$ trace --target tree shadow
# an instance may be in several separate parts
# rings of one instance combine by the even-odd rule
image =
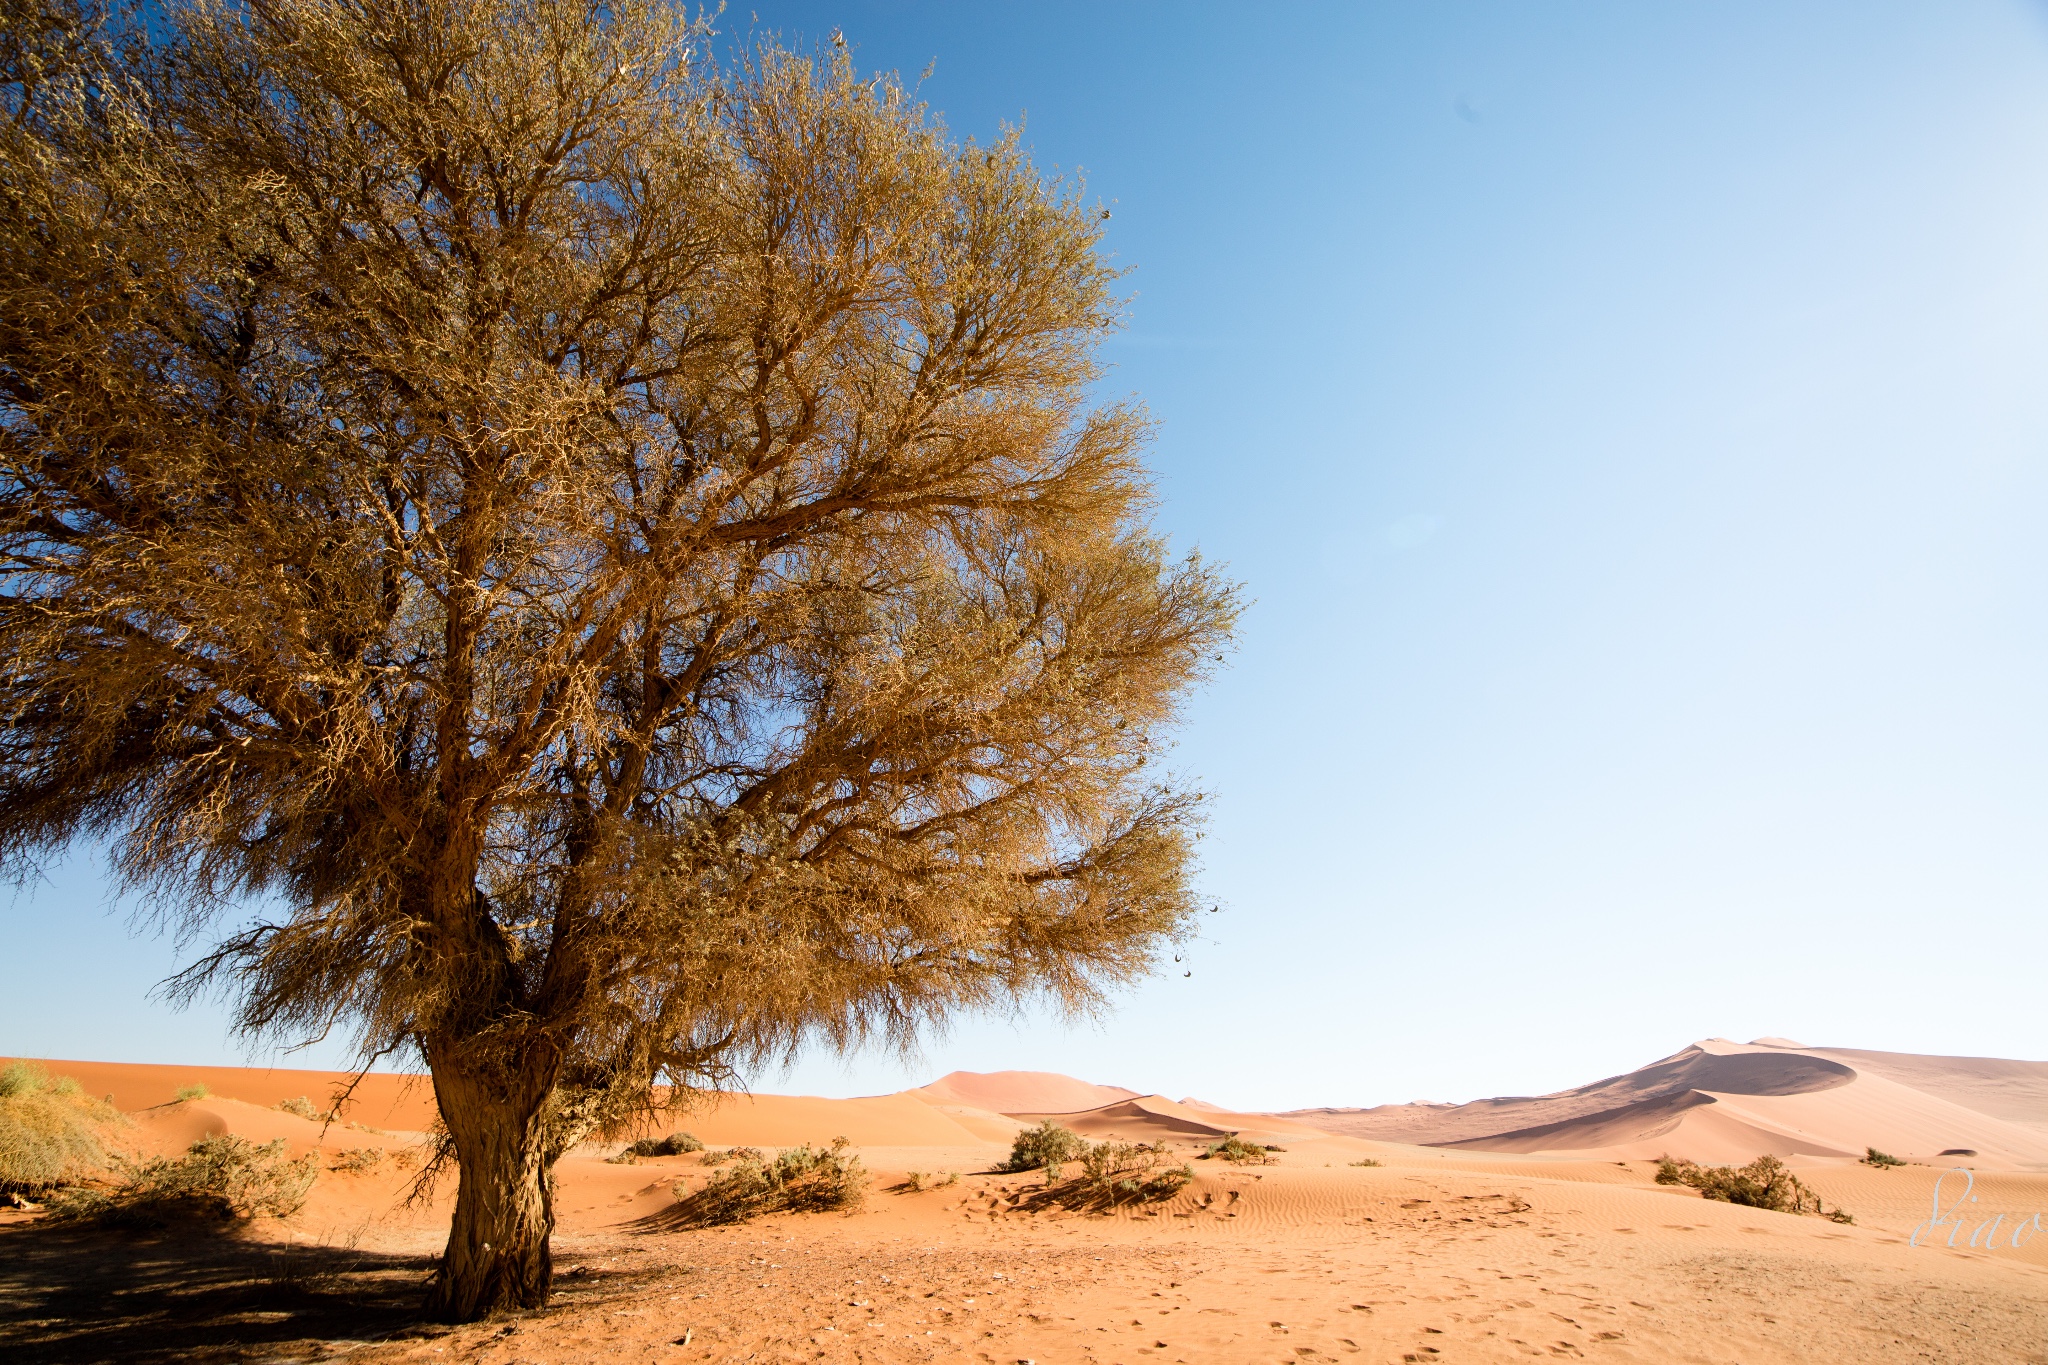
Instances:
[[[439,1331],[419,1313],[431,1257],[375,1253],[342,1247],[268,1243],[200,1226],[177,1226],[144,1233],[37,1221],[0,1226],[0,1352],[8,1361],[82,1365],[86,1362],[239,1361],[276,1357],[286,1344],[375,1339]]]

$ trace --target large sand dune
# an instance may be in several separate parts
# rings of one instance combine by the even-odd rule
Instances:
[[[1093,1109],[1137,1097],[1138,1092],[1114,1086],[1090,1084],[1058,1073],[1026,1071],[1003,1071],[987,1073],[955,1071],[909,1093],[932,1103],[971,1106],[981,1110],[1005,1114],[1067,1113]]]
[[[1444,1147],[1620,1160],[1672,1155],[1708,1162],[1745,1161],[1760,1154],[1858,1158],[1871,1146],[1914,1161],[1937,1161],[1952,1153],[1979,1170],[2048,1170],[2048,1063],[1933,1057],[1808,1048],[1777,1038],[1743,1045],[1712,1038],[1638,1070],[1550,1096],[1486,1099],[1458,1106],[1413,1105],[1293,1111],[1285,1117],[1347,1135]]]

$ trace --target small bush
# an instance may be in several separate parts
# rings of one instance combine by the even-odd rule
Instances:
[[[1655,1182],[1662,1184],[1683,1184],[1699,1190],[1704,1198],[1779,1212],[1825,1216],[1840,1224],[1854,1221],[1843,1209],[1825,1210],[1819,1196],[1796,1177],[1779,1158],[1765,1154],[1744,1167],[1702,1167],[1690,1161],[1661,1158]]]
[[[1866,1149],[1866,1157],[1862,1159],[1862,1164],[1867,1164],[1877,1168],[1896,1167],[1903,1167],[1907,1162],[1871,1147]]]
[[[630,1164],[634,1161],[646,1158],[679,1155],[704,1151],[704,1144],[688,1132],[678,1131],[659,1139],[649,1138],[636,1141],[608,1160],[614,1164]]]
[[[769,1161],[750,1148],[730,1169],[721,1171],[701,1190],[677,1202],[676,1221],[689,1225],[730,1224],[773,1213],[854,1210],[865,1200],[869,1175],[858,1158],[846,1155],[847,1140],[840,1137],[828,1148],[814,1149],[806,1145],[788,1149]]]
[[[1044,1170],[1050,1178],[1057,1175],[1064,1163],[1083,1158],[1089,1149],[1087,1139],[1049,1118],[1034,1127],[1019,1132],[1015,1137],[1011,1154],[1003,1169],[1013,1172]]]
[[[1218,1159],[1237,1164],[1270,1164],[1272,1159],[1269,1152],[1281,1149],[1265,1147],[1245,1140],[1233,1134],[1218,1142],[1213,1144],[1201,1155],[1200,1159]]]
[[[912,1170],[907,1172],[904,1185],[910,1192],[919,1192],[928,1188],[927,1181],[931,1178],[926,1172]]]
[[[202,1100],[210,1097],[211,1093],[208,1087],[202,1083],[195,1083],[179,1088],[174,1097],[175,1102]]]
[[[1194,1171],[1187,1165],[1161,1170],[1158,1165],[1165,1146],[1105,1142],[1092,1145],[1082,1159],[1081,1189],[1099,1203],[1112,1204],[1151,1202],[1172,1197],[1194,1178]]]
[[[68,1077],[51,1078],[42,1068],[17,1061],[0,1071],[0,1192],[40,1193],[105,1165],[106,1155],[98,1134],[103,1126],[120,1118],[111,1105],[85,1097],[76,1081]]]
[[[1368,1158],[1348,1163],[1351,1167],[1379,1167],[1383,1164],[1376,1159]]]
[[[375,1169],[384,1161],[386,1153],[382,1147],[367,1147],[350,1150],[339,1154],[329,1170],[345,1174],[363,1174]]]
[[[707,1149],[702,1159],[703,1164],[714,1166],[736,1161],[765,1162],[766,1158],[759,1149],[751,1147],[735,1147],[727,1149]],[[835,1148],[844,1145],[844,1139],[835,1140]]]
[[[313,1122],[331,1123],[336,1116],[332,1110],[326,1111],[318,1110],[307,1097],[302,1096],[278,1102],[273,1108]],[[204,1098],[204,1086],[196,1087],[202,1094],[189,1098]],[[188,1098],[182,1091],[180,1098]]]
[[[123,1185],[110,1190],[93,1189],[70,1192],[52,1206],[57,1216],[128,1225],[159,1225],[177,1217],[244,1220],[263,1214],[285,1218],[300,1209],[317,1175],[315,1155],[288,1159],[283,1138],[259,1145],[233,1134],[207,1138],[193,1144],[184,1156],[175,1159],[159,1158],[126,1169]]]

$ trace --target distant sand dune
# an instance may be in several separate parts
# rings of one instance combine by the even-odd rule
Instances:
[[[1034,1114],[1079,1112],[1138,1097],[1139,1092],[1120,1087],[1090,1084],[1058,1073],[1023,1071],[976,1072],[955,1071],[909,1093],[931,1103],[964,1105],[999,1114]]]
[[[1457,1106],[1411,1105],[1294,1111],[1284,1116],[1354,1137],[1466,1149],[1624,1160],[1670,1155],[1715,1162],[1745,1161],[1756,1155],[1858,1157],[1871,1146],[1911,1160],[1933,1160],[1946,1150],[1967,1149],[1979,1169],[2048,1170],[2048,1063],[1809,1049],[1779,1038],[1741,1045],[1713,1038],[1630,1073],[1548,1096],[1490,1099]]]

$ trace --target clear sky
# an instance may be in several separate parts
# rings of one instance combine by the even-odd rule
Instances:
[[[1162,527],[1232,566],[1254,599],[1234,665],[1195,703],[1175,761],[1218,793],[1204,884],[1221,905],[1185,965],[1126,996],[1100,1024],[968,1019],[918,1059],[812,1057],[756,1087],[844,1095],[890,1090],[951,1069],[1031,1068],[1255,1108],[1541,1093],[1628,1069],[1710,1034],[1921,1052],[2048,1058],[2048,12],[2019,3],[1205,4],[741,4],[723,22],[817,41],[842,28],[864,66],[902,71],[964,136],[1022,118],[1041,164],[1086,171],[1134,298],[1106,392],[1140,394],[1158,416]],[[85,857],[1,908],[0,1053],[200,1063],[243,1059],[216,1009],[173,1013],[145,994],[182,956],[170,940],[133,936]],[[299,1054],[298,1065],[339,1063],[333,1043]]]

